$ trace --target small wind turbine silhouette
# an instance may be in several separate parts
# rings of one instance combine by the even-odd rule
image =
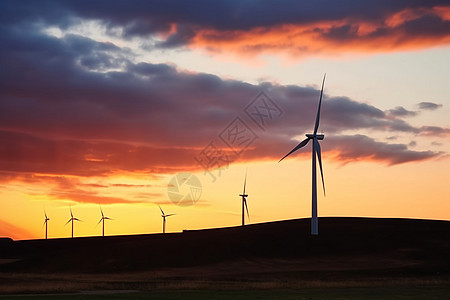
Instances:
[[[114,220],[106,216],[105,217],[101,207],[100,208],[102,217],[101,218],[97,224],[97,225],[101,223],[102,222],[103,222],[102,227],[102,236],[105,236],[105,220]]]
[[[248,194],[245,193],[246,186],[247,170],[246,173],[244,181],[243,193],[238,195],[242,197],[242,226],[246,225],[245,224],[245,216],[244,207],[247,212],[248,219],[249,217],[250,219],[249,215],[247,203],[246,197],[248,197]]]
[[[165,232],[166,221],[166,217],[168,217],[176,214],[165,214],[160,206],[158,204],[159,209],[160,208],[162,214],[161,215],[162,219],[163,217],[163,235]]]
[[[79,219],[74,217],[72,211],[70,207],[70,212],[71,218],[67,221],[65,225],[66,225],[70,222],[72,223],[71,226],[72,227],[71,234],[72,239],[74,236],[74,221],[81,221],[79,222],[83,221]]]
[[[319,101],[316,118],[314,130],[313,134],[306,134],[307,138],[302,141],[279,161],[280,162],[285,158],[294,152],[303,147],[307,145],[310,140],[313,140],[312,147],[312,204],[311,235],[318,235],[317,196],[317,185],[316,162],[316,154],[318,159],[324,194],[325,196],[325,188],[322,168],[321,153],[321,148],[318,140],[324,140],[324,134],[317,134],[319,124],[321,105],[326,74],[324,74],[320,96]]]
[[[45,217],[43,225],[45,225],[45,239],[47,239],[48,235],[48,221],[50,220],[47,215],[45,209],[44,212]]]

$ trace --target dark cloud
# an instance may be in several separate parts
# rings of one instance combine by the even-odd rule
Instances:
[[[52,196],[81,202],[112,203],[133,201],[95,194],[90,189],[104,186],[88,186],[77,180],[69,180],[66,175],[82,177],[105,176],[115,172],[146,172],[150,175],[200,169],[193,159],[237,116],[242,117],[252,129],[258,132],[258,138],[241,159],[250,160],[277,159],[293,146],[292,138],[311,131],[315,117],[319,92],[316,88],[266,83],[255,85],[235,80],[225,80],[211,74],[183,72],[168,64],[134,63],[119,46],[75,35],[67,35],[61,38],[47,36],[37,28],[10,27],[0,26],[0,63],[2,67],[0,74],[0,175],[3,181],[15,179],[25,182],[44,183],[54,186]],[[368,137],[343,135],[345,131],[364,129],[385,132],[395,135],[402,132],[429,135],[449,135],[450,129],[430,126],[414,127],[402,119],[412,113],[399,107],[385,112],[372,105],[358,102],[346,97],[329,97],[325,94],[320,129],[327,133],[327,143],[323,151],[331,151],[335,159],[346,162],[368,159],[394,164],[429,159],[439,156],[439,152],[409,150],[406,145],[376,142]],[[244,109],[261,91],[265,91],[284,111],[282,117],[271,123],[266,132],[260,129],[244,114]],[[49,175],[44,178],[33,174]],[[125,24],[127,19],[117,19]],[[96,13],[86,14],[93,18]],[[47,1],[42,6],[49,8]]]
[[[421,128],[421,132],[423,135],[436,136],[446,136],[450,134],[450,129],[448,128],[444,128],[436,126],[422,126]]]
[[[442,107],[442,104],[438,104],[430,102],[419,102],[418,105],[419,109],[426,110],[435,110]]]
[[[425,15],[409,21],[407,21],[403,24],[401,28],[405,31],[408,36],[444,36],[449,34],[450,30],[450,22],[443,20],[440,16],[429,14]]]
[[[405,117],[416,116],[417,114],[417,112],[407,110],[403,107],[399,106],[389,110],[386,113],[391,116],[394,117]]]
[[[419,133],[419,129],[412,126],[400,118],[392,118],[392,112],[396,112],[398,117],[398,108],[391,110],[386,113],[371,105],[364,103],[357,102],[345,97],[335,97],[329,100],[326,107],[324,105],[323,113],[324,119],[327,118],[326,125],[327,131],[336,131],[338,132],[346,129],[340,126],[343,124],[347,129],[351,128],[362,128],[404,132]]]
[[[46,0],[38,1],[0,1],[0,22],[7,26],[14,24],[33,26],[57,26],[64,29],[83,20],[92,20],[99,21],[111,32],[118,28],[124,38],[139,36],[147,38],[151,35],[163,35],[167,37],[157,46],[171,48],[195,43],[196,38],[201,37],[208,43],[204,47],[214,47],[214,42],[240,40],[248,38],[232,32],[248,32],[254,30],[266,31],[273,27],[298,26],[306,28],[303,32],[316,34],[318,39],[324,40],[364,44],[368,42],[374,48],[386,46],[396,48],[408,44],[418,44],[418,38],[431,38],[438,43],[444,43],[450,31],[450,22],[435,9],[449,6],[446,0],[417,1],[401,0],[395,2],[370,0],[359,3],[352,1],[341,1],[338,6],[334,1],[328,0],[317,1],[313,3],[288,0],[282,1],[246,1],[234,0],[212,1],[203,0],[197,1],[156,1],[132,0],[125,3],[121,1],[92,1],[78,0],[68,1]],[[278,46],[266,40],[255,45],[247,44],[242,50],[259,51]],[[287,40],[282,46],[291,50],[308,48],[308,44],[301,44],[301,37],[299,41]],[[386,43],[373,43],[384,37]],[[209,30],[207,34],[202,34],[203,30]],[[364,28],[372,28],[368,33]]]
[[[417,151],[409,150],[405,144],[390,144],[376,141],[369,137],[362,135],[354,135],[352,136],[335,136],[327,138],[326,149],[340,161],[346,163],[364,160],[369,160],[385,162],[390,165],[399,164],[415,161],[425,160],[438,157],[443,154],[431,151]]]
[[[158,42],[156,46],[160,48],[175,48],[183,46],[189,44],[190,40],[196,35],[195,31],[191,26],[187,25],[178,25],[176,33],[171,34],[165,41],[159,43]]]
[[[327,161],[333,161],[345,164],[354,162],[365,161],[371,161],[380,162],[391,165],[422,161],[441,157],[445,153],[432,151],[416,151],[407,148],[414,146],[414,141],[408,145],[399,143],[395,144],[377,141],[370,137],[358,134],[352,135],[346,135],[334,134],[326,136],[321,146],[323,155]],[[300,141],[289,141],[279,138],[274,140],[262,137],[261,140],[258,140],[253,147],[244,153],[244,160],[279,160],[290,150],[294,148]],[[297,157],[310,158],[311,152],[311,146],[309,145],[296,153],[293,157]]]

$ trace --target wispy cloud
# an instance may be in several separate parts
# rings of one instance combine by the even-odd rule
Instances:
[[[23,228],[17,226],[5,221],[0,219],[0,237],[7,237],[11,238],[15,240],[26,239],[34,236],[30,232]]]
[[[46,195],[49,197],[60,200],[68,200],[81,203],[107,204],[130,203],[134,203],[145,202],[141,201],[130,200],[118,197],[99,195],[99,193],[91,191],[86,191],[74,189],[69,191],[59,192],[55,191]]]
[[[450,128],[444,128],[436,126],[422,126],[421,129],[422,134],[424,135],[435,136],[439,136],[444,137],[450,135]]]
[[[442,107],[442,104],[438,104],[431,102],[419,102],[418,105],[419,109],[426,110],[435,110]]]

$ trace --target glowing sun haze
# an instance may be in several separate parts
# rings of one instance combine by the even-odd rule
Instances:
[[[279,159],[313,130],[322,76],[327,73],[319,132],[326,134],[321,146],[327,197],[318,189],[319,216],[364,216],[418,218],[450,220],[449,154],[450,58],[450,7],[447,1],[317,1],[313,3],[287,1],[0,1],[0,8],[0,205],[0,235],[20,239],[44,238],[44,209],[49,219],[49,238],[70,237],[69,207],[82,222],[75,223],[75,236],[101,235],[100,206],[109,219],[105,224],[106,235],[157,233],[163,229],[158,203],[167,214],[176,213],[167,220],[166,231],[239,225],[242,187],[246,168],[248,172],[247,188],[250,223],[306,217],[311,215],[311,145],[280,163]],[[185,172],[196,175],[202,184],[200,199],[192,206],[174,205],[167,193],[169,181],[176,174]],[[234,129],[246,131],[243,136],[229,136]],[[213,162],[207,160],[207,153],[216,155]]]

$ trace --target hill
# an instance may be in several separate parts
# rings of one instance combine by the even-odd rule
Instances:
[[[351,218],[320,218],[320,236],[310,236],[310,219],[300,219],[215,229],[185,231],[181,233],[160,234],[62,239],[12,241],[8,239],[0,239],[0,272],[49,274],[54,273],[107,273],[140,272],[160,270],[178,269],[177,276],[219,278],[238,276],[248,278],[268,276],[275,273],[282,277],[309,278],[337,278],[341,276],[357,277],[366,274],[373,276],[382,276],[388,274],[392,276],[450,276],[450,222],[445,221],[402,219]]]

